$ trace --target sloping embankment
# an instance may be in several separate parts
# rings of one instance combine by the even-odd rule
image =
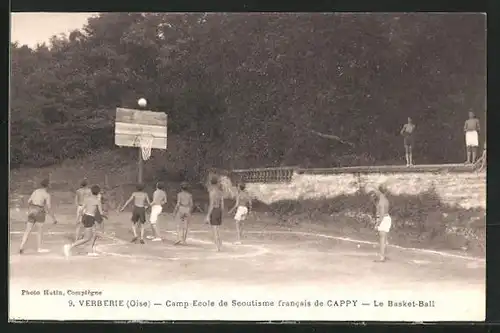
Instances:
[[[343,230],[352,229],[356,232],[368,232],[373,234],[370,217],[373,213],[373,207],[366,193],[365,188],[382,184],[388,189],[394,226],[392,236],[396,243],[404,245],[472,251],[476,255],[484,254],[485,244],[486,190],[486,174],[473,172],[461,173],[434,173],[430,172],[414,173],[406,172],[387,174],[376,173],[366,174],[342,174],[324,175],[294,174],[290,182],[276,183],[248,183],[247,188],[257,202],[256,209],[270,212],[279,216],[284,223],[300,220],[313,220],[339,227]],[[233,197],[236,190],[228,177],[222,177],[224,189],[228,197]]]

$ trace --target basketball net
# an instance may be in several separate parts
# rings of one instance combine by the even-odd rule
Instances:
[[[152,146],[154,138],[154,136],[150,135],[143,135],[139,136],[139,143],[142,153],[142,157],[145,161],[149,159],[151,155]]]

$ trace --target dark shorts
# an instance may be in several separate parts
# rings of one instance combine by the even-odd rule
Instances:
[[[45,223],[46,213],[44,208],[39,206],[30,206],[28,210],[28,222],[33,223]]]
[[[213,208],[213,209],[210,216],[210,225],[217,226],[221,225],[222,221],[222,210],[219,208]]]
[[[85,228],[89,228],[93,227],[96,221],[96,218],[93,216],[84,214],[82,218],[82,223]]]
[[[134,224],[139,222],[143,224],[146,222],[146,211],[145,207],[140,207],[134,206],[133,212],[132,213],[132,217],[131,219]]]
[[[405,136],[404,139],[404,146],[407,147],[413,147],[414,145],[414,137],[412,136]]]

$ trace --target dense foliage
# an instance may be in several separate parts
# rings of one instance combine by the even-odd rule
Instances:
[[[85,27],[66,36],[53,37],[48,45],[39,45],[34,49],[11,43],[11,161],[13,167],[46,165],[86,154],[92,149],[114,147],[114,115],[116,106],[134,107],[139,97],[147,97],[150,109],[168,112],[169,132],[188,143],[181,158],[195,160],[202,156],[204,167],[243,168],[285,165],[327,166],[393,162],[401,158],[402,140],[398,132],[409,115],[417,124],[416,161],[420,163],[462,162],[464,158],[462,126],[469,110],[476,112],[485,128],[486,64],[485,16],[466,14],[375,14],[230,14],[106,13],[90,18]]]

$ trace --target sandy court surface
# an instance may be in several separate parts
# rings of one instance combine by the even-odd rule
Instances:
[[[451,320],[484,320],[485,263],[483,259],[445,253],[390,247],[388,253],[390,260],[385,263],[375,263],[377,245],[369,241],[348,239],[331,233],[306,230],[299,227],[293,229],[247,222],[244,243],[235,245],[234,223],[227,217],[222,227],[223,251],[218,253],[213,245],[209,226],[203,223],[201,215],[193,217],[187,246],[173,246],[175,223],[169,214],[162,214],[159,224],[164,240],[160,242],[147,241],[145,245],[129,243],[132,237],[128,213],[111,214],[105,226],[105,235],[98,240],[98,257],[87,257],[88,247],[75,250],[69,259],[64,258],[62,248],[74,235],[73,215],[58,215],[59,225],[46,223],[44,245],[51,252],[39,254],[34,251],[35,237],[31,237],[24,255],[19,255],[18,250],[24,224],[25,211],[12,211],[10,229],[10,283],[11,311],[17,313],[21,308],[14,311],[14,302],[21,304],[26,298],[20,295],[20,290],[30,288],[103,288],[113,294],[125,292],[156,295],[163,288],[169,288],[171,296],[182,297],[181,291],[207,296],[216,293],[227,295],[229,290],[237,290],[240,296],[273,295],[324,295],[331,293],[364,298],[383,297],[419,297],[419,299],[442,298],[440,311],[444,311],[439,318]],[[359,319],[360,313],[350,319],[371,320],[372,316],[385,320],[399,320],[394,314],[384,319],[380,315],[372,314]],[[424,315],[437,314],[435,309]],[[315,320],[333,320],[329,318],[315,318]],[[223,319],[217,316],[203,319]],[[351,315],[344,314],[345,321]],[[61,316],[72,317],[62,312]],[[150,233],[148,224],[145,229]]]

